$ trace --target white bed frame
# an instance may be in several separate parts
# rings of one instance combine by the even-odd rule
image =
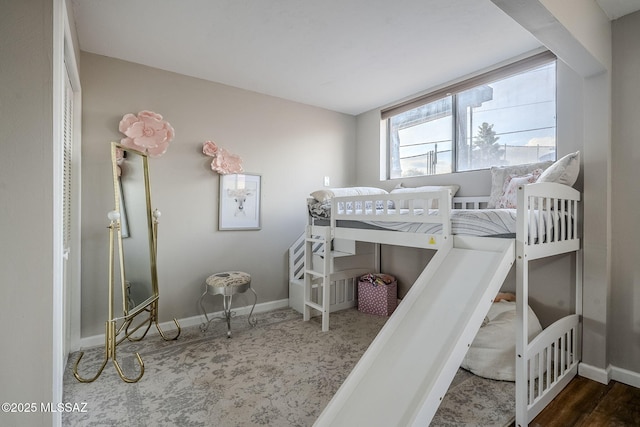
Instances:
[[[581,349],[582,268],[578,224],[580,193],[571,187],[552,183],[535,183],[518,187],[517,228],[515,242],[517,310],[516,357],[516,426],[527,425],[566,385],[577,373]],[[310,217],[305,236],[303,320],[309,320],[315,309],[322,314],[322,331],[329,329],[329,315],[337,306],[332,307],[331,288],[336,289],[336,281],[348,279],[349,273],[333,272],[333,254],[331,250],[325,251],[320,264],[314,262],[314,253],[318,247],[329,248],[333,239],[341,239],[439,250],[451,238],[450,208],[476,209],[485,206],[487,198],[481,197],[452,198],[449,189],[438,192],[390,194],[333,198],[330,226],[320,226]],[[529,261],[569,252],[576,252],[575,312],[553,323],[532,340],[528,342]],[[437,223],[442,224],[443,233],[431,234],[364,229],[339,226],[342,220],[364,221],[369,220]],[[385,206],[381,209],[337,209],[347,203]],[[434,199],[440,208],[438,215],[422,215],[421,206],[431,206]],[[388,208],[388,201],[408,207],[408,212],[401,215]],[[545,236],[544,223],[553,225],[553,234]],[[321,289],[322,297],[312,297]],[[351,305],[355,304],[355,291],[351,291],[354,299]]]

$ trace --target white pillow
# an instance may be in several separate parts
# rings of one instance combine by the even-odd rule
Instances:
[[[446,189],[451,190],[451,196],[453,197],[459,189],[458,185],[431,186],[411,187],[403,187],[401,183],[391,191],[391,194],[405,193],[426,192],[440,191]],[[415,208],[423,209],[422,200],[418,200],[414,205],[414,209]],[[437,209],[437,199],[433,199],[431,203],[430,209]],[[400,204],[399,208],[408,208],[408,202],[404,201]]]
[[[461,365],[462,368],[466,369],[479,376],[496,380],[515,381],[515,350],[516,328],[516,311],[515,302],[502,301],[492,304],[487,316],[488,322],[480,328]],[[530,341],[541,332],[542,328],[534,312],[529,307],[528,328],[528,337]]]
[[[519,185],[534,183],[538,180],[542,173],[542,169],[536,169],[530,173],[522,176],[510,175],[505,182],[504,186],[503,195],[496,201],[496,208],[499,209],[507,208],[514,209],[517,207],[517,189]]]
[[[569,154],[556,161],[540,175],[538,182],[553,182],[566,185],[571,186],[576,182],[580,169],[580,153],[578,150],[577,152]]]
[[[330,200],[334,197],[356,196],[361,195],[371,195],[388,194],[387,190],[373,187],[347,187],[345,188],[337,188],[317,190],[311,193],[312,197],[320,202],[324,202]]]

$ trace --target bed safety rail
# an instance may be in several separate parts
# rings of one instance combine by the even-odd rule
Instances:
[[[548,327],[528,344],[528,348],[525,354],[518,353],[517,357],[524,360],[525,381],[517,378],[516,385],[518,389],[516,398],[522,400],[516,404],[517,414],[518,425],[522,426],[529,422],[547,406],[550,402],[571,380],[577,373],[580,356],[579,332],[580,322],[580,315],[574,314],[560,319]]]
[[[582,304],[580,240],[578,232],[580,193],[571,187],[555,183],[535,183],[517,187],[518,210],[516,236],[516,288],[517,300],[516,369],[516,425],[520,427],[526,426],[568,383],[576,375],[580,358],[579,334]],[[564,317],[545,329],[529,343],[527,338],[528,312],[525,304],[528,300],[529,290],[529,261],[568,252],[576,252],[575,314]]]
[[[331,219],[330,226],[333,238],[338,237],[348,239],[404,246],[438,249],[450,239],[451,233],[451,221],[450,217],[451,203],[451,192],[448,188],[442,191],[369,195],[346,197],[336,197],[331,200]],[[369,221],[374,222],[393,223],[442,224],[442,231],[435,234],[405,232],[401,233],[387,230],[360,230],[341,225],[342,221]]]
[[[448,189],[442,191],[369,195],[345,197],[336,197],[332,199],[332,226],[335,226],[335,220],[355,220],[360,221],[364,220],[413,222],[420,223],[443,223],[448,219],[451,202],[451,193]]]
[[[487,209],[488,206],[489,196],[457,196],[453,197],[452,204],[452,209],[470,209],[472,210]]]
[[[565,185],[553,183],[534,183],[518,187],[518,210],[516,236],[516,240],[523,243],[523,256],[530,260],[578,250],[580,246],[580,241],[578,233],[578,207],[580,199],[580,193],[571,187]]]

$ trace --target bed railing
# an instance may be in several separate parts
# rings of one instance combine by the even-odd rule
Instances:
[[[516,236],[516,240],[523,243],[523,255],[529,260],[550,256],[556,253],[563,253],[578,250],[580,245],[580,241],[578,233],[578,206],[580,199],[580,193],[571,187],[565,185],[553,183],[534,183],[518,187],[518,210]]]
[[[566,374],[577,368],[579,361],[578,335],[579,315],[575,314],[563,318],[546,328],[545,331],[532,340],[528,347],[527,355],[528,385],[527,402],[529,409],[542,402],[542,407],[546,406],[545,397],[550,389],[565,378]]]
[[[453,197],[452,204],[452,209],[468,209],[472,210],[487,209],[488,202],[489,200],[489,196],[457,196]]]
[[[580,339],[579,335],[580,321],[580,314],[573,314],[560,319],[548,327],[543,331],[526,346],[527,350],[523,352],[518,351],[518,360],[523,362],[521,368],[517,362],[516,393],[516,426],[524,427],[549,404],[577,373],[580,356]]]
[[[345,197],[336,197],[332,199],[331,218],[331,226],[335,227],[337,221],[342,220],[368,221],[405,222],[443,224],[443,234],[450,234],[450,219],[451,191],[447,189],[443,191],[407,193],[400,193]]]
[[[568,186],[554,183],[535,183],[518,187],[517,198],[518,210],[516,236],[516,295],[527,297],[517,299],[518,331],[516,338],[516,426],[525,426],[560,392],[577,372],[577,368],[580,357],[579,331],[581,314],[580,255],[576,253],[576,313],[563,318],[548,327],[529,343],[527,339],[528,323],[528,314],[525,304],[529,294],[529,261],[562,253],[577,252],[581,249],[578,231],[580,192]]]
[[[331,206],[331,226],[332,238],[338,237],[346,239],[412,247],[418,247],[432,249],[438,249],[451,242],[451,221],[450,217],[451,195],[450,190],[446,189],[441,191],[413,193],[401,193],[333,198]],[[432,234],[421,232],[404,232],[400,233],[390,230],[362,230],[340,222],[349,221],[370,221],[392,223],[437,224],[441,225],[440,230]]]

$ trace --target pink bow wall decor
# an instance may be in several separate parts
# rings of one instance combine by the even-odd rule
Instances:
[[[173,127],[159,114],[145,110],[140,112],[136,115],[130,113],[125,114],[119,124],[119,131],[126,135],[126,138],[121,139],[121,144],[126,147],[132,148],[146,153],[151,157],[158,157],[164,154],[175,135]]]
[[[220,174],[228,174],[243,173],[242,160],[238,155],[230,153],[229,151],[221,147],[218,147],[215,142],[209,140],[204,142],[203,147],[203,154],[214,158],[211,163],[211,169]]]

